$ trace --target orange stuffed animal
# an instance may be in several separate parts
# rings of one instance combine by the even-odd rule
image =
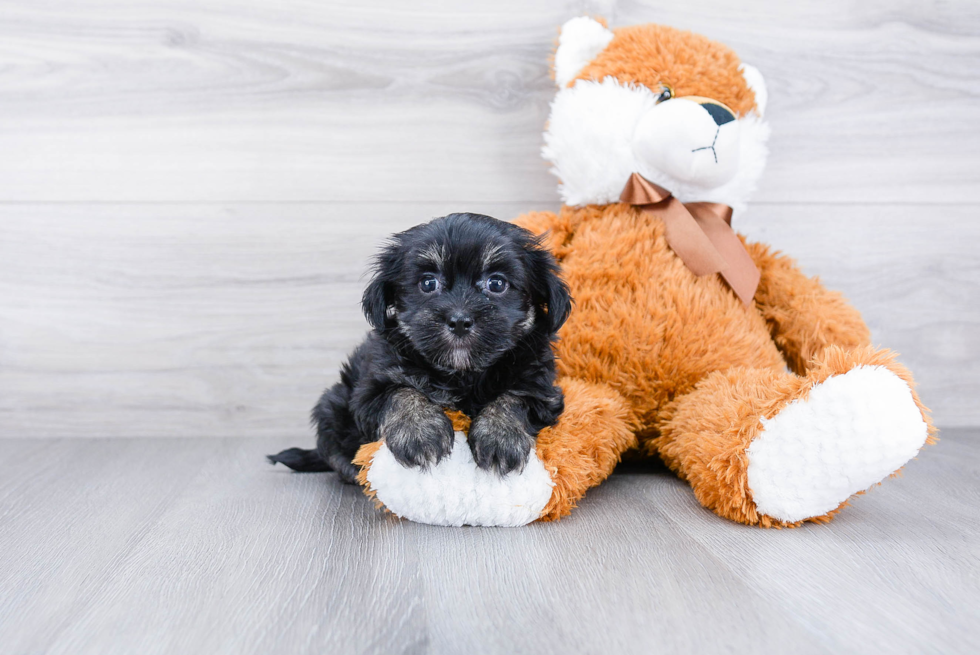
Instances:
[[[576,303],[558,344],[560,384],[566,393],[566,410],[558,425],[539,434],[535,456],[523,473],[501,478],[475,468],[464,443],[465,419],[458,423],[457,447],[449,458],[427,472],[400,467],[380,442],[363,447],[357,458],[366,490],[395,513],[422,522],[445,524],[516,525],[566,516],[588,489],[606,479],[627,449],[662,460],[691,485],[699,502],[723,518],[767,527],[826,521],[855,494],[891,475],[934,438],[934,429],[913,387],[912,376],[889,351],[871,347],[869,328],[841,296],[802,274],[792,260],[734,235],[728,223],[743,210],[764,167],[768,129],[763,120],[766,98],[763,77],[726,47],[701,36],[654,24],[612,30],[591,18],[576,18],[563,25],[553,65],[559,91],[552,105],[543,152],[561,183],[562,211],[529,213],[515,222],[544,237],[561,264]]]

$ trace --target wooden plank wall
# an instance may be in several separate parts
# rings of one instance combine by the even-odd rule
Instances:
[[[980,425],[980,101],[980,4],[967,0],[934,3],[906,0],[615,2],[430,0],[419,2],[170,0],[49,2],[21,0],[0,5],[0,434],[14,436],[306,436],[306,411],[367,327],[357,309],[366,260],[384,235],[448,211],[473,210],[508,218],[530,209],[557,208],[555,185],[538,153],[553,89],[546,64],[558,24],[584,12],[605,15],[613,26],[652,21],[693,29],[728,43],[767,77],[773,154],[754,203],[737,227],[796,256],[807,271],[846,293],[864,312],[878,342],[902,352],[940,426]]]

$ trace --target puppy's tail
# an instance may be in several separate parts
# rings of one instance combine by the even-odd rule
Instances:
[[[313,449],[290,448],[273,455],[267,455],[267,459],[273,464],[280,463],[295,471],[302,472],[325,472],[334,470],[327,462],[322,459],[317,450]]]

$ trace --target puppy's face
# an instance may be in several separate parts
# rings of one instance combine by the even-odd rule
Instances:
[[[483,370],[515,347],[522,338],[536,330],[553,335],[564,321],[571,306],[567,289],[557,274],[557,263],[529,232],[511,224],[476,214],[453,214],[397,234],[377,259],[374,278],[364,294],[363,305],[367,318],[379,331],[396,330],[435,368],[447,372]]]

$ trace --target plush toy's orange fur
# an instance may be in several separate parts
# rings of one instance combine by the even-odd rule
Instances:
[[[700,503],[723,517],[764,527],[794,525],[757,513],[747,481],[747,448],[761,428],[760,419],[771,418],[794,399],[805,398],[814,385],[861,365],[882,365],[912,385],[911,376],[888,351],[871,348],[869,331],[858,313],[838,294],[802,274],[793,261],[758,244],[745,244],[762,277],[751,308],[746,308],[717,275],[696,278],[666,244],[663,221],[622,203],[524,214],[516,222],[543,237],[562,265],[576,303],[558,344],[560,383],[567,391],[566,410],[557,427],[539,436],[538,454],[547,467],[558,472],[556,492],[543,519],[554,519],[568,513],[585,491],[602,479],[627,449],[660,458],[692,486]],[[601,80],[611,75],[623,84],[642,85],[654,90],[668,84],[676,96],[701,96],[720,101],[742,116],[755,109],[755,96],[742,75],[739,58],[728,47],[691,32],[650,24],[616,29],[614,40],[571,80]],[[914,390],[912,395],[928,426],[931,444],[935,431]],[[600,421],[592,419],[600,402],[606,409]],[[836,510],[808,521],[827,521]]]
[[[537,454],[551,474],[555,485],[551,498],[541,516],[541,520],[555,520],[568,513],[586,489],[596,486],[608,477],[619,462],[622,452],[637,445],[628,405],[619,394],[605,386],[571,378],[564,378],[561,383],[567,404],[575,407],[575,411],[564,414],[558,424],[539,433],[537,441]]]
[[[560,383],[567,392],[566,411],[553,433],[561,435],[561,450],[555,449],[551,432],[539,438],[538,454],[560,485],[543,519],[554,519],[568,513],[586,490],[605,477],[623,451],[636,445],[646,455],[659,456],[693,487],[699,502],[722,517],[767,527],[791,525],[757,513],[747,483],[746,449],[760,429],[761,418],[769,418],[831,375],[843,373],[859,365],[882,365],[911,384],[911,376],[888,351],[871,349],[869,332],[859,315],[841,296],[802,274],[792,261],[754,243],[747,247],[762,275],[753,308],[746,308],[718,276],[695,277],[667,245],[662,221],[629,205],[615,204],[525,214],[515,222],[541,235],[558,258],[576,302],[558,345]],[[598,397],[610,408],[601,421],[592,420]],[[827,521],[832,513],[808,520]],[[914,397],[928,423],[927,411]],[[787,362],[795,374],[784,372]]]

